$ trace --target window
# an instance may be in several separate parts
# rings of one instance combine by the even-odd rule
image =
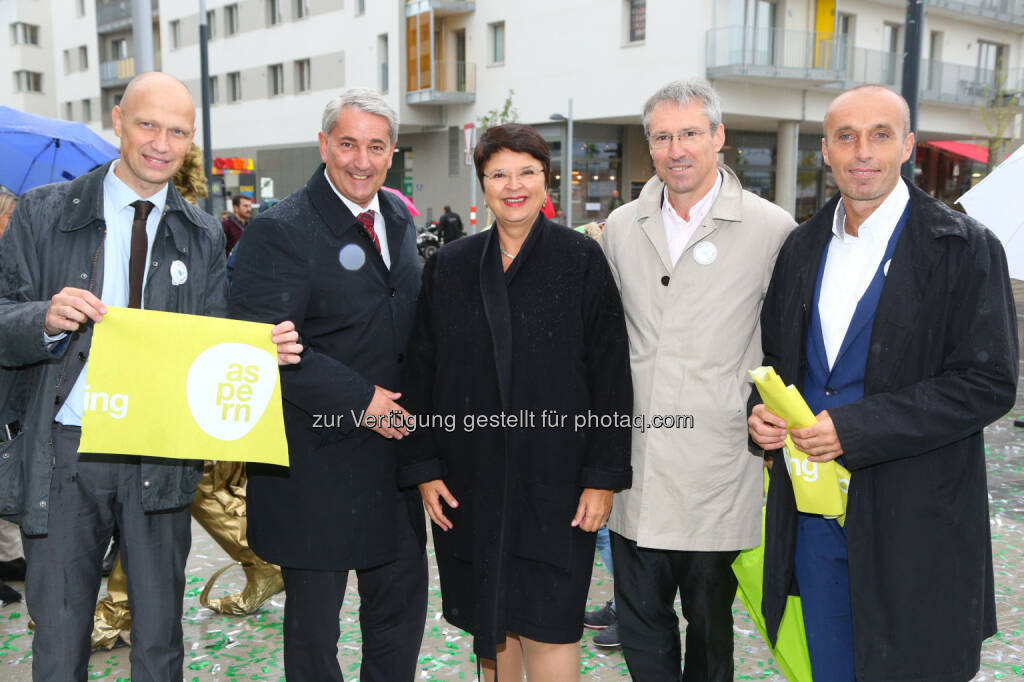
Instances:
[[[65,120],[70,121],[74,120],[73,117],[73,103],[69,101],[64,103],[63,108],[63,116]]]
[[[77,16],[80,17],[85,17],[85,0],[77,0],[76,4]]]
[[[128,48],[127,39],[116,39],[111,41],[110,46],[111,49],[110,54],[111,60],[119,60],[128,58]]]
[[[977,42],[978,48],[977,81],[991,87],[1002,90],[1006,80],[1006,68],[1005,59],[1006,45],[980,40]]]
[[[310,59],[303,59],[295,62],[296,92],[305,92],[311,90],[311,82]]]
[[[85,122],[89,122],[93,120],[92,113],[91,99],[87,98],[81,101],[82,113],[82,120]]]
[[[365,4],[365,0],[356,0],[355,7],[355,12],[357,16],[365,14],[366,9]]]
[[[387,93],[389,88],[389,67],[388,44],[388,34],[382,34],[378,36],[378,67],[379,79],[378,88],[381,93]]]
[[[276,96],[284,94],[284,89],[283,64],[273,64],[268,67],[268,87],[270,96]]]
[[[448,173],[449,177],[457,177],[460,173],[460,166],[463,161],[460,146],[463,142],[463,129],[457,126],[450,126],[448,130]]]
[[[225,12],[225,34],[229,36],[234,35],[239,31],[238,3],[228,5],[224,8]]]
[[[70,50],[63,50],[63,57],[64,75],[68,74],[72,72],[71,59],[71,54]]]
[[[883,27],[883,58],[881,78],[881,82],[888,85],[895,85],[899,78],[899,69],[902,63],[901,54],[901,25],[886,23]]]
[[[23,23],[11,23],[12,44],[31,45],[39,45],[39,27],[35,25]]]
[[[16,83],[16,90],[19,92],[42,92],[42,73],[24,70],[14,71]]]
[[[281,9],[279,0],[266,0],[267,14],[267,25],[271,26],[279,24],[281,21]]]
[[[743,37],[749,51],[745,56],[747,63],[759,65],[774,65],[776,48],[776,32],[777,10],[775,2],[768,0],[747,0],[744,19],[745,25]]]
[[[490,55],[492,64],[503,64],[505,60],[505,22],[499,22],[490,25],[491,50]]]
[[[208,40],[213,40],[216,35],[216,14],[215,10],[209,10],[206,14],[207,34]]]
[[[209,97],[211,106],[218,104],[219,100],[219,84],[217,76],[211,76],[209,79]]]
[[[295,0],[295,18],[298,19],[304,18],[309,16],[309,0]]]
[[[88,50],[87,46],[83,45],[78,47],[78,63],[79,69],[84,71],[88,69]]]
[[[637,42],[645,40],[646,30],[646,0],[628,0],[628,42]]]
[[[176,49],[181,47],[180,22],[179,20],[172,20],[169,25],[171,37],[171,48]]]
[[[239,72],[235,72],[228,74],[228,102],[236,102],[240,101],[242,96],[241,89],[241,80]]]

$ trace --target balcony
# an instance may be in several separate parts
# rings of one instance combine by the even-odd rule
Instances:
[[[133,57],[123,59],[103,62],[100,65],[100,82],[101,88],[109,88],[122,86],[127,84],[136,74],[135,63]],[[161,55],[158,53],[154,55],[154,70],[161,70]]]
[[[809,81],[825,84],[843,79],[845,56],[847,52],[845,35],[835,39],[831,33],[811,33],[778,29],[734,26],[708,30],[706,41],[708,78],[745,77],[783,79],[805,84]]]
[[[131,28],[131,4],[129,0],[117,0],[113,2],[97,6],[97,32],[102,35]],[[158,0],[151,0],[152,12],[154,17],[158,16]]]
[[[837,90],[869,83],[887,85],[899,91],[902,81],[902,59],[900,54],[849,46],[843,37],[837,42],[830,35],[768,29],[730,27],[710,30],[707,35],[707,78],[750,80],[772,79],[777,84],[805,88],[809,86]],[[923,60],[920,75],[922,101],[971,106],[986,106],[1006,92],[1017,93],[1024,90],[1024,70],[998,73],[973,66]]]
[[[467,13],[475,11],[475,2],[470,1],[448,0],[407,0],[405,13],[406,17],[411,17],[432,10],[435,16],[441,17],[450,16]]]
[[[997,23],[1009,23],[1024,25],[1024,0],[926,0],[927,9],[934,8],[964,14],[968,14],[978,17],[991,20]]]
[[[406,97],[408,104],[442,105],[471,103],[475,101],[475,88],[476,64],[471,62],[436,60],[431,62],[433,73],[428,69],[422,72],[409,74],[410,87]]]
[[[921,100],[941,103],[971,106],[989,106],[1005,93],[1020,93],[1024,88],[1024,74],[1023,70],[998,72],[973,66],[926,60],[922,60],[919,78]],[[877,83],[889,86],[898,91],[902,85],[902,61],[899,54],[861,48],[856,48],[851,51],[848,70],[845,76],[844,87],[865,83]]]

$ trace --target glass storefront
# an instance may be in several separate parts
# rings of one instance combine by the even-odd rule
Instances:
[[[563,144],[564,126],[552,127],[541,131],[550,148],[552,169],[548,190],[552,202],[556,208],[566,209],[569,197],[565,196],[566,186],[571,186],[573,224],[578,225],[605,219],[611,210],[615,191],[620,187],[622,157],[621,126],[580,124],[574,127],[573,156],[573,168],[571,185],[563,177],[564,167]]]

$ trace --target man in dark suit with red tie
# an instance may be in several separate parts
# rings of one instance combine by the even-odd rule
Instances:
[[[425,621],[427,576],[424,517],[416,491],[398,491],[394,447],[407,430],[397,385],[406,341],[412,325],[420,275],[413,222],[406,208],[391,194],[380,191],[395,150],[398,124],[394,111],[378,93],[355,88],[330,101],[325,109],[319,139],[322,161],[305,186],[251,222],[237,248],[230,303],[231,316],[251,320],[294,319],[307,349],[297,370],[280,374],[291,467],[249,465],[249,543],[261,558],[281,566],[286,590],[284,649],[286,677],[297,682],[343,680],[337,660],[338,622],[349,570],[357,571],[363,648],[360,681],[399,682],[413,680]]]

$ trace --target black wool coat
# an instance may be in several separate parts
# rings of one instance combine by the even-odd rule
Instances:
[[[996,633],[996,624],[983,429],[1014,406],[1018,368],[1018,345],[1015,310],[1004,251],[996,236],[971,218],[955,212],[911,185],[909,218],[892,258],[873,324],[863,400],[829,410],[852,474],[846,523],[856,672],[858,681],[967,681],[979,670],[981,641]],[[789,236],[780,253],[762,313],[764,364],[774,366],[784,381],[801,387],[806,370],[806,339],[818,264],[831,236],[837,197]],[[797,592],[792,572],[797,518],[791,482],[785,465],[772,468],[767,510],[763,609],[771,637],[776,634],[788,594]]]
[[[238,246],[229,300],[231,317],[262,322],[294,321],[305,349],[300,364],[281,368],[282,401],[291,467],[248,464],[248,539],[254,551],[265,560],[292,568],[335,570],[367,568],[398,559],[398,533],[416,531],[421,549],[426,541],[422,505],[414,491],[399,492],[396,482],[396,443],[355,424],[360,412],[369,405],[376,385],[399,391],[400,367],[413,320],[420,278],[414,226],[406,209],[393,194],[378,192],[392,263],[389,271],[362,227],[327,183],[322,164],[304,187],[250,222]]]
[[[606,260],[595,241],[539,216],[508,273],[502,271],[496,228],[447,244],[425,266],[415,328],[410,340],[403,402],[415,415],[451,418],[451,422],[418,429],[400,448],[400,483],[405,486],[442,478],[460,505],[455,509],[444,508],[454,527],[447,532],[433,526],[446,620],[474,634],[476,654],[492,659],[507,630],[553,643],[579,640],[593,560],[595,535],[570,526],[583,488],[622,489],[631,483],[629,427],[576,425],[577,415],[632,415],[632,392],[624,317],[621,302]],[[468,426],[467,420],[503,415],[535,420],[533,424]],[[549,425],[541,423],[546,409]]]

